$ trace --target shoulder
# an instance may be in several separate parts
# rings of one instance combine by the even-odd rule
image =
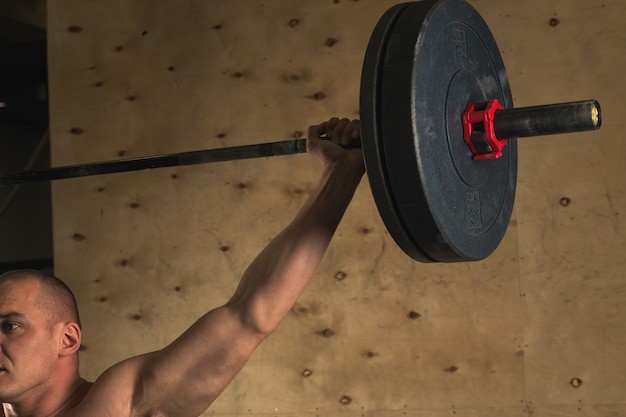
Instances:
[[[141,403],[140,399],[142,390],[141,383],[141,370],[146,360],[148,360],[148,355],[143,355],[120,362],[108,369],[93,383],[80,403],[66,415],[60,417],[78,417],[87,415],[91,417],[132,417],[138,415],[158,415],[144,412],[147,410],[136,410],[134,405]]]

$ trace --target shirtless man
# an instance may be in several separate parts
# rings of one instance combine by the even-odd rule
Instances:
[[[192,417],[202,414],[220,394],[244,365],[256,347],[271,333],[290,310],[314,273],[365,171],[361,150],[346,147],[360,136],[359,121],[333,118],[327,122],[308,128],[307,150],[323,164],[323,172],[316,188],[296,217],[261,253],[248,268],[233,296],[226,304],[207,313],[170,345],[161,350],[128,359],[109,368],[93,383],[81,379],[78,369],[78,352],[81,342],[80,322],[71,292],[59,281],[35,271],[13,271],[0,276],[0,417]],[[319,140],[325,132],[332,140]]]

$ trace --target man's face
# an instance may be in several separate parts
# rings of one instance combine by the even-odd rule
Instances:
[[[0,402],[11,403],[18,401],[31,392],[45,391],[46,384],[54,383],[51,379],[58,354],[58,344],[56,340],[56,330],[54,334],[44,312],[40,311],[38,307],[38,297],[40,290],[40,284],[32,279],[23,281],[9,282],[0,285]]]

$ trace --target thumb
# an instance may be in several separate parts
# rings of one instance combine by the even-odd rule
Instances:
[[[307,144],[307,152],[314,153],[318,149],[319,143],[321,140],[321,136],[327,133],[328,122],[325,122],[318,125],[313,125],[308,128],[307,139],[306,146]]]

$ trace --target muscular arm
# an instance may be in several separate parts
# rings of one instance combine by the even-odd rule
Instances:
[[[308,151],[321,161],[324,167],[317,187],[294,219],[261,253],[252,263],[243,276],[231,300],[225,305],[207,313],[179,338],[163,350],[134,359],[119,366],[132,368],[130,372],[139,375],[133,390],[132,410],[137,413],[157,411],[169,416],[196,416],[202,413],[218,396],[244,365],[257,345],[275,329],[294,304],[317,268],[364,172],[361,152],[357,149],[346,150],[336,144],[318,139],[328,129],[334,141],[345,146],[358,135],[358,123],[331,119],[330,123],[309,128]]]

